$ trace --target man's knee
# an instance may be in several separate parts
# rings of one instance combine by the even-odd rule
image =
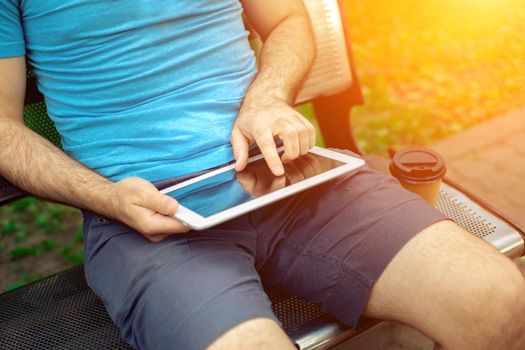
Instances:
[[[493,349],[497,348],[514,349],[525,349],[525,281],[516,264],[489,245],[475,237],[470,236],[466,239],[474,238],[479,244],[468,244],[468,246],[459,246],[466,259],[461,262],[470,266],[456,266],[462,269],[460,275],[464,280],[458,284],[450,283],[449,287],[453,291],[448,297],[448,304],[451,308],[452,323],[460,330],[463,336],[462,345],[471,344],[478,344],[477,349]]]
[[[465,337],[472,337],[472,342],[483,340],[479,348],[493,349],[497,348],[514,349],[525,349],[525,281],[516,266],[508,259],[502,256],[500,258],[494,257],[491,261],[491,275],[486,276],[479,281],[475,281],[477,276],[472,276],[473,281],[464,285],[468,287],[462,291],[462,297],[465,301],[464,307],[459,309],[461,314],[457,314],[458,326],[461,326],[461,319],[464,323]]]
[[[478,259],[471,262],[472,267],[463,274],[464,281],[459,284],[448,284],[449,292],[440,300],[443,312],[449,314],[445,318],[449,325],[437,326],[443,330],[438,332],[440,339],[436,339],[446,349],[525,349],[525,282],[521,274],[512,261],[496,252],[486,254],[485,259]]]
[[[226,332],[213,342],[207,349],[210,350],[219,350],[252,349],[256,350],[261,349],[296,349],[280,326],[273,320],[265,318],[256,318],[244,322],[238,325]]]

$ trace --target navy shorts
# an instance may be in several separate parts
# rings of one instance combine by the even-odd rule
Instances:
[[[152,243],[126,226],[116,222],[110,222],[92,213],[86,212],[84,221],[86,278],[89,285],[102,299],[111,317],[119,327],[125,340],[138,349],[204,349],[219,336],[236,325],[250,319],[263,317],[277,320],[262,286],[275,284],[307,301],[318,304],[349,326],[355,326],[367,302],[373,285],[396,254],[413,236],[431,224],[447,218],[415,195],[401,188],[396,180],[365,167],[352,173],[210,229],[173,236],[159,243]]]

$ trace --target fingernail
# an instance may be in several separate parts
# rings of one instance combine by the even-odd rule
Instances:
[[[282,175],[284,173],[284,169],[281,165],[277,165],[273,167],[274,171],[274,174],[278,175]]]

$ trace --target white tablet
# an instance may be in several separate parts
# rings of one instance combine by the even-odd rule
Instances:
[[[270,172],[261,154],[250,158],[247,168],[241,172],[236,172],[234,164],[228,165],[205,174],[164,189],[160,192],[176,199],[180,204],[174,217],[193,229],[200,230],[208,228],[259,208],[359,168],[365,164],[363,160],[349,155],[317,147],[313,147],[307,154],[291,162],[284,164],[285,170],[285,175],[277,177]],[[284,149],[279,148],[279,153]]]

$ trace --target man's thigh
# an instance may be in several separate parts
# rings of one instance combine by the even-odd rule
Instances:
[[[248,320],[259,318],[275,319],[268,299],[262,288],[259,276],[254,268],[253,246],[254,238],[247,217],[227,223],[212,230],[178,235],[158,243],[152,243],[123,225],[106,221],[92,213],[86,213],[85,224],[85,237],[86,257],[85,262],[86,278],[89,285],[102,299],[111,317],[119,327],[126,341],[135,347],[143,349],[203,349],[223,333]]]
[[[260,268],[263,279],[270,283],[275,283],[292,293],[296,294],[309,301],[320,305],[342,321],[355,327],[368,301],[372,288],[397,253],[419,232],[431,225],[446,218],[416,195],[405,190],[392,178],[369,169],[364,168],[352,174],[320,186],[261,211],[257,218],[262,238],[269,237],[261,246],[270,252]]]

